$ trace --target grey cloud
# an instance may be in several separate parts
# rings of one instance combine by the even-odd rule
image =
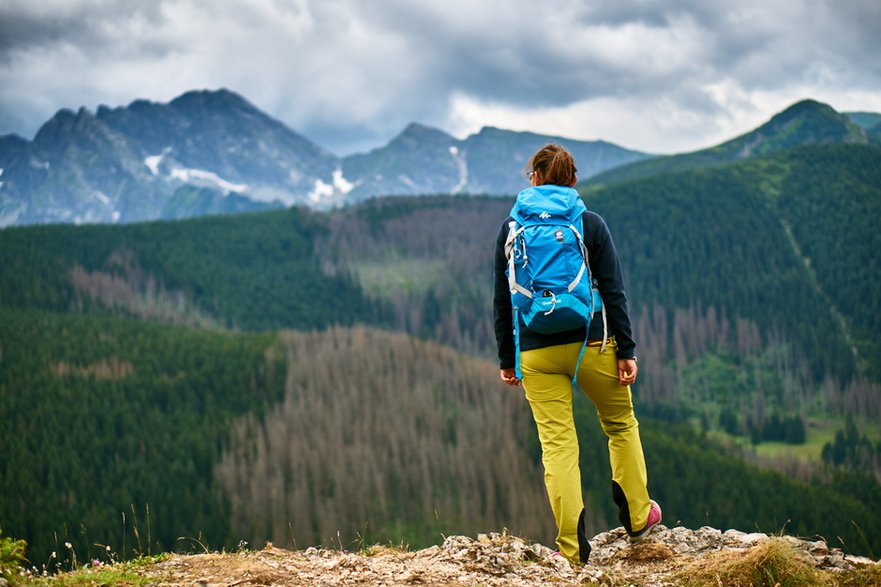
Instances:
[[[474,13],[460,13],[453,7],[439,18],[439,3],[399,2],[395,8],[395,21],[377,17],[377,22],[398,34],[405,32],[410,40],[412,51],[424,58],[427,66],[422,76],[404,83],[431,103],[439,101],[445,105],[451,91],[461,91],[512,104],[561,105],[620,87],[629,74],[615,71],[594,56],[563,52],[547,41],[551,37],[575,38],[579,30],[559,28],[553,30],[543,29],[533,3],[513,1],[499,6],[495,17],[474,21]]]
[[[135,18],[143,19],[157,27],[162,25],[163,20],[159,3],[144,3],[137,0],[121,0],[117,2],[69,2],[51,8],[38,2],[11,0],[0,5],[0,59],[8,60],[17,51],[62,44],[70,44],[80,48],[105,48],[113,30]]]
[[[671,26],[674,18],[686,15],[696,20],[706,27],[713,28],[719,19],[719,10],[720,4],[705,2],[695,2],[688,0],[669,0],[665,2],[624,1],[612,2],[595,1],[585,3],[580,22],[584,24],[596,25],[601,24],[616,26],[638,23],[661,28]]]
[[[57,5],[52,11],[31,0],[8,0],[0,6],[0,75],[22,80],[20,88],[0,88],[0,135],[30,125],[30,133],[57,108],[136,99],[166,99],[193,87],[230,87],[332,151],[344,152],[387,139],[413,120],[443,128],[454,93],[518,108],[560,107],[594,98],[615,98],[637,103],[664,100],[705,117],[724,116],[723,107],[705,88],[731,80],[740,88],[765,90],[839,83],[881,93],[881,63],[878,59],[881,5],[876,0],[822,1],[801,4],[780,0],[746,0],[732,4],[689,0],[647,1],[553,0],[540,4],[525,0],[386,0],[378,3],[353,0],[243,0],[233,3],[204,0],[170,0],[146,3],[135,0],[43,0]],[[65,55],[64,47],[73,47],[89,57],[78,62]],[[47,79],[32,71],[38,61],[55,79]],[[141,81],[127,70],[148,67]]]

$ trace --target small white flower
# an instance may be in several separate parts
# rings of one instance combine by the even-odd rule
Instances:
[[[72,544],[70,542],[66,542],[64,543],[67,549],[72,549]]]
[[[108,544],[106,547],[106,550],[108,553],[111,552],[111,548]]]
[[[57,557],[57,553],[54,551],[53,551],[50,556],[50,560]]]

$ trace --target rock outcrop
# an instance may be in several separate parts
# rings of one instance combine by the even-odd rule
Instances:
[[[417,551],[385,546],[369,547],[358,553],[316,548],[299,551],[282,550],[269,544],[262,550],[230,554],[176,555],[148,570],[150,579],[161,584],[204,587],[256,584],[341,586],[358,585],[457,585],[522,586],[591,584],[661,586],[695,582],[700,585],[707,569],[720,568],[769,545],[783,548],[792,555],[790,566],[799,566],[823,580],[855,572],[867,572],[866,577],[881,578],[879,564],[865,558],[848,555],[820,540],[815,541],[704,527],[696,530],[660,526],[641,543],[630,544],[622,527],[599,535],[592,540],[593,551],[588,566],[572,565],[549,548],[505,533],[480,534],[475,538],[451,535],[441,544]]]

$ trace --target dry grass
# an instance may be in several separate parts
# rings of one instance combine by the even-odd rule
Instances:
[[[637,544],[623,551],[616,556],[616,560],[626,561],[632,563],[641,563],[662,561],[674,558],[676,555],[672,548],[666,544],[656,543],[646,543],[642,544]]]
[[[881,587],[881,562],[870,566],[857,568],[846,572],[836,578],[835,585],[838,587]]]
[[[723,585],[727,587],[799,587],[828,585],[830,576],[814,568],[805,555],[799,552],[784,540],[780,538],[773,538],[747,551],[725,552],[699,559],[679,572],[676,579],[683,586]]]

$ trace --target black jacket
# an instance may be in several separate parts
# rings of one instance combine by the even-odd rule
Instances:
[[[590,210],[583,214],[584,241],[588,251],[589,268],[601,295],[606,312],[609,336],[614,336],[617,343],[617,358],[633,358],[635,351],[619,259],[610,232],[602,217]],[[502,224],[497,238],[494,268],[494,324],[501,369],[515,367],[515,350],[512,305],[506,272],[508,263],[503,250],[512,218],[508,217]],[[529,330],[520,320],[520,347],[522,351],[575,342],[584,342],[586,329],[582,328],[549,335],[540,334]],[[603,335],[603,322],[601,313],[597,312],[590,323],[589,340],[601,340]]]

